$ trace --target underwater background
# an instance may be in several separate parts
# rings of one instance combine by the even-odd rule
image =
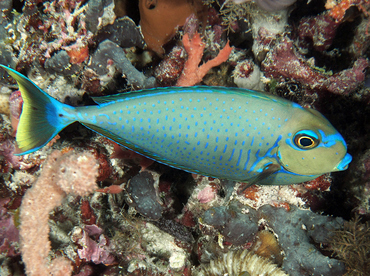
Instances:
[[[370,0],[313,0],[309,1],[275,0],[112,0],[42,1],[0,0],[0,64],[11,67],[26,76],[55,99],[73,106],[93,105],[92,98],[158,87],[206,85],[211,86],[236,87],[267,92],[321,112],[343,136],[353,160],[346,171],[325,174],[312,181],[290,185],[255,185],[245,188],[241,183],[193,174],[164,165],[130,151],[76,123],[66,128],[46,146],[33,153],[17,156],[15,137],[24,101],[14,79],[1,69],[0,78],[0,275],[293,275],[370,275],[370,78],[368,73],[370,52]]]

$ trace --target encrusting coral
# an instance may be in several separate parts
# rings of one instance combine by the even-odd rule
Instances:
[[[96,178],[98,174],[98,165],[92,154],[87,152],[83,153],[77,153],[71,152],[64,154],[59,151],[54,151],[48,158],[39,177],[30,190],[28,190],[23,198],[20,213],[20,235],[22,258],[26,268],[26,272],[28,276],[56,275],[64,276],[72,274],[72,265],[65,257],[57,257],[48,264],[48,256],[51,249],[51,243],[49,240],[49,214],[56,206],[60,205],[65,196],[69,194],[84,196],[94,191],[96,187]]]

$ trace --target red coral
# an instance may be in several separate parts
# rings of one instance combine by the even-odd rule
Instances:
[[[313,190],[326,191],[330,188],[332,180],[329,175],[325,174],[327,175],[323,175],[313,180],[309,181],[304,184],[304,188],[308,189],[309,190]]]
[[[258,186],[254,185],[253,185],[249,187],[244,190],[243,193],[244,197],[255,201],[260,197],[257,194],[260,189]]]
[[[188,34],[185,34],[182,41],[185,49],[188,54],[188,58],[185,64],[184,70],[181,75],[176,84],[176,86],[192,86],[200,82],[210,69],[214,67],[219,65],[227,60],[230,54],[232,49],[228,41],[223,49],[219,51],[218,55],[214,58],[199,66],[204,50],[205,46],[201,38],[199,33],[196,33],[191,40]]]
[[[170,86],[174,85],[183,70],[185,61],[185,52],[182,47],[176,46],[171,51],[160,63],[156,68],[154,72],[154,76],[155,76],[160,86]]]
[[[328,14],[334,19],[338,22],[343,20],[344,16],[346,12],[350,7],[355,5],[359,5],[365,2],[365,4],[367,0],[363,1],[364,0],[343,0],[336,4],[337,2],[332,0],[328,0],[325,6],[329,10]]]
[[[336,34],[337,29],[340,24],[341,23],[336,21],[326,13],[315,17],[303,18],[300,22],[298,30],[298,34],[301,40],[304,41],[308,39],[312,40],[313,46],[316,50],[321,51],[328,49],[331,45],[334,38]]]
[[[286,202],[275,202],[271,203],[271,205],[277,208],[284,208],[286,211],[290,211],[291,209],[290,205]]]
[[[98,176],[97,181],[102,181],[110,177],[112,170],[110,163],[107,159],[108,157],[104,154],[95,149],[91,149],[91,153],[93,154],[97,161],[99,165],[99,167],[98,172],[99,172]]]
[[[81,218],[84,224],[91,225],[96,223],[96,216],[93,209],[92,209],[88,200],[83,200],[82,199],[80,208],[81,212]]]
[[[131,150],[122,147],[118,144],[114,142],[107,139],[106,140],[107,142],[112,143],[114,148],[110,158],[115,158],[124,159],[125,161],[124,163],[129,166],[132,165],[130,161],[140,166],[142,171],[144,170],[152,164],[155,162],[151,159],[147,158],[146,157]]]
[[[185,212],[179,221],[181,224],[187,227],[194,227],[196,225],[196,221],[194,215],[191,211],[187,210]]]
[[[79,45],[75,44],[71,46],[67,48],[66,49],[68,56],[69,54],[71,64],[79,64],[87,60],[89,56],[89,50],[87,45]]]

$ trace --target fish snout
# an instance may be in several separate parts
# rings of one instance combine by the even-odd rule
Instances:
[[[333,171],[342,171],[347,169],[349,164],[352,160],[352,156],[351,155],[347,153],[339,163],[334,169]]]

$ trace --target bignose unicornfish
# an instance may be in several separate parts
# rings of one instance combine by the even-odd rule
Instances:
[[[76,121],[121,145],[164,164],[190,172],[223,179],[252,183],[277,185],[299,183],[313,179],[325,173],[346,170],[352,158],[347,152],[347,147],[343,138],[324,116],[317,111],[266,93],[236,88],[198,86],[194,87],[175,87],[148,89],[134,92],[93,98],[97,105],[75,107],[59,102],[37,87],[30,79],[10,68],[1,65],[17,81],[24,102],[16,136],[16,142],[21,154],[28,154],[41,148],[63,129]]]

